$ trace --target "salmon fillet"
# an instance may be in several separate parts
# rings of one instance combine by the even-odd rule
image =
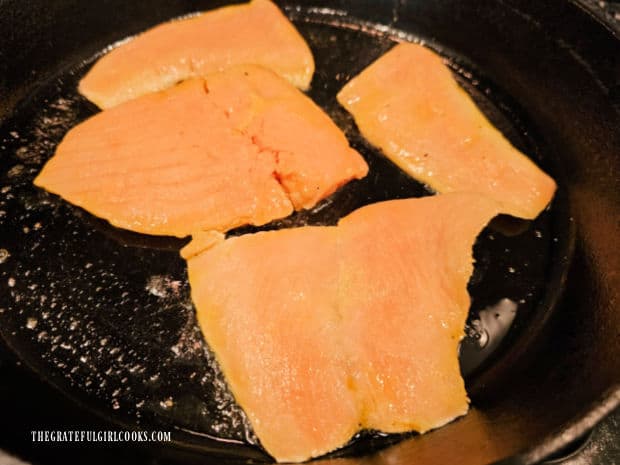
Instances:
[[[345,85],[338,95],[338,100],[352,115],[365,138],[408,174],[425,183],[438,193],[461,192],[479,192],[501,203],[503,213],[527,219],[535,218],[550,203],[556,188],[555,182],[522,153],[512,146],[486,118],[467,94],[456,82],[440,57],[425,47],[410,43],[403,43],[394,47]]]
[[[310,457],[323,454],[347,442],[359,427],[357,400],[348,383],[348,361],[338,315],[338,268],[336,264],[336,228],[322,227],[305,227],[242,236],[224,241],[188,261],[190,281],[199,324],[207,341],[216,354],[237,402],[245,411],[261,443],[267,451],[280,461],[303,461]]]
[[[218,360],[236,400],[245,411],[262,445],[277,461],[303,461],[341,447],[360,429],[372,428],[387,432],[429,431],[467,412],[468,402],[456,355],[470,303],[466,285],[472,272],[472,246],[480,230],[498,211],[497,203],[475,194],[458,193],[423,198],[382,202],[359,209],[331,227],[307,227],[266,232],[226,239],[202,241],[202,253],[190,244],[188,267],[191,290],[201,329]]]
[[[144,94],[162,90],[190,77],[203,77],[210,73],[238,64],[256,64],[269,68],[301,89],[308,89],[314,70],[314,63],[311,51],[300,34],[276,6],[270,0],[253,0],[248,3],[220,8],[183,19],[161,24],[118,46],[99,59],[79,84],[79,90],[83,95],[101,108],[108,108]]]
[[[97,114],[69,131],[33,183],[107,220],[113,225],[141,233],[182,237],[202,231],[225,231],[246,224],[258,225],[287,216],[295,209],[309,208],[350,180],[365,176],[368,168],[362,157],[349,146],[345,137],[325,113],[301,92],[269,70],[253,65],[242,65],[206,77],[189,80],[167,90],[146,95]]]

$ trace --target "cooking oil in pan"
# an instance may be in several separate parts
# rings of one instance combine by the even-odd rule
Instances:
[[[508,298],[503,298],[493,305],[480,310],[467,326],[465,331],[466,337],[459,347],[459,357],[463,374],[470,374],[473,370],[481,365],[498,347],[510,328],[515,318],[519,304]]]

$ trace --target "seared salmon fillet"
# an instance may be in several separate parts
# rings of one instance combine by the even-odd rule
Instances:
[[[309,87],[314,70],[313,56],[307,44],[295,28],[276,6],[270,0],[253,0],[248,3],[224,7],[190,17],[161,24],[116,47],[99,59],[79,84],[79,92],[101,108],[108,108],[144,94],[162,90],[191,77],[202,77],[230,66],[242,64],[255,64],[267,67],[286,79],[293,85],[305,90]]]
[[[529,159],[510,144],[497,129],[493,127],[462,88],[456,82],[440,57],[425,47],[410,43],[403,43],[394,47],[346,84],[337,96],[338,100],[353,116],[358,127],[365,138],[408,174],[426,184],[438,193],[459,192],[479,192],[501,203],[503,213],[527,219],[535,218],[550,203],[556,188],[555,182]]]
[[[345,137],[325,113],[301,92],[268,69],[245,64],[202,78],[191,79],[164,91],[148,94],[97,114],[70,130],[35,180],[35,184],[52,192],[119,227],[141,233],[182,237],[202,231],[225,231],[246,224],[259,225],[288,215],[295,209],[309,208],[351,179],[365,176],[368,168],[362,157],[350,147]]]
[[[468,411],[468,401],[458,364],[457,349],[471,302],[466,287],[473,269],[472,246],[481,229],[498,213],[498,204],[477,194],[458,193],[415,199],[387,201],[363,207],[341,220],[338,226],[310,227],[264,232],[227,239],[203,239],[187,254],[189,279],[198,320],[208,344],[213,349],[236,400],[245,411],[262,445],[277,461],[302,461],[342,447],[359,429],[372,428],[387,432],[426,431],[443,425]]]

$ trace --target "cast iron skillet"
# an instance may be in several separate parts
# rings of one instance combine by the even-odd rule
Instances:
[[[457,78],[499,128],[558,181],[560,188],[550,208],[531,224],[500,217],[481,233],[474,250],[478,264],[470,285],[473,302],[460,360],[474,407],[467,416],[429,435],[387,436],[367,431],[324,461],[343,456],[338,463],[534,463],[584,433],[620,401],[619,316],[615,306],[620,288],[618,251],[620,118],[617,58],[619,39],[578,4],[569,2],[469,1],[302,1],[281,3],[312,47],[318,65],[310,94],[332,117],[370,164],[371,174],[363,181],[352,183],[314,209],[267,226],[271,228],[310,224],[333,224],[341,216],[362,205],[390,198],[430,195],[423,186],[411,180],[364,142],[348,114],[335,102],[335,94],[345,82],[399,40],[422,41],[446,57]],[[104,47],[164,20],[226,3],[219,1],[88,2],[0,1],[0,335],[3,343],[40,376],[112,427],[173,430],[173,445],[151,450],[158,456],[187,463],[230,463],[270,459],[258,448],[242,412],[235,405],[194,321],[184,264],[176,252],[184,241],[144,236],[121,231],[32,186],[31,181],[68,128],[97,110],[74,92],[77,81]],[[231,234],[252,232],[247,227]]]

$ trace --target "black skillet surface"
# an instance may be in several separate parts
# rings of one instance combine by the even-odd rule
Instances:
[[[11,100],[5,100],[5,116],[0,131],[0,290],[0,336],[15,353],[44,378],[115,426],[170,430],[180,449],[200,451],[212,460],[265,459],[240,410],[234,404],[194,321],[184,265],[177,252],[183,241],[138,235],[118,230],[30,184],[67,129],[96,110],[75,93],[76,83],[94,58],[94,50],[163,20],[214,4],[166,4],[145,12],[137,5],[105,10],[116,21],[114,29],[97,21],[91,10],[61,3],[38,19],[42,28],[71,16],[67,35],[86,39],[82,48],[68,44],[63,67],[32,85],[17,86],[20,69],[7,72],[8,80],[26,98],[13,109]],[[555,405],[556,412],[544,409],[563,397],[552,390],[565,385],[560,372],[552,387],[541,383],[540,393],[519,390],[515,381],[537,380],[536,363],[527,368],[517,366],[556,306],[566,282],[578,293],[597,287],[573,277],[579,272],[588,279],[605,279],[578,252],[576,269],[566,281],[573,247],[577,207],[568,201],[574,190],[576,142],[564,139],[566,127],[546,121],[549,105],[561,106],[562,101],[540,99],[537,79],[530,76],[528,95],[520,93],[531,62],[507,75],[502,61],[518,60],[519,44],[504,42],[484,44],[500,49],[507,44],[516,49],[506,56],[493,51],[481,56],[447,27],[455,19],[471,43],[479,33],[463,17],[474,12],[457,6],[439,24],[436,16],[445,5],[378,4],[369,12],[363,3],[330,2],[331,8],[291,7],[287,10],[314,51],[317,68],[310,96],[329,113],[367,160],[372,170],[366,179],[349,185],[317,207],[267,227],[287,227],[305,224],[329,224],[361,205],[391,198],[429,195],[425,188],[404,175],[363,141],[347,113],[335,102],[335,94],[346,81],[392,45],[395,40],[425,40],[447,58],[460,82],[511,140],[554,176],[561,186],[551,208],[531,224],[500,218],[482,233],[474,249],[478,263],[470,285],[473,301],[467,338],[462,345],[461,362],[476,409],[464,419],[430,435],[411,439],[379,454],[387,460],[408,457],[413,450],[421,463],[432,463],[443,455],[437,444],[446,440],[458,449],[487,444],[493,432],[497,448],[486,447],[472,463],[483,463],[509,455],[559,426],[618,379],[617,361],[609,360],[607,366],[586,366],[592,385],[576,394],[566,392],[574,407]],[[583,107],[572,113],[592,129],[588,153],[597,154],[612,171],[588,164],[588,169],[597,172],[606,216],[596,218],[598,235],[609,242],[617,216],[617,157],[600,150],[596,143],[618,148],[613,122],[618,120],[618,112],[605,101],[606,128]],[[365,434],[335,456],[359,456],[401,438]],[[517,18],[531,18],[512,5],[490,3],[479,12],[478,22],[493,19],[493,8],[522,28]],[[532,49],[557,63],[539,70],[554,73],[567,57]],[[591,88],[580,88],[586,106],[600,89],[586,78]],[[562,8],[587,23],[576,8],[563,3]],[[580,307],[570,300],[560,307],[565,314]],[[598,330],[614,332],[613,320],[602,322]],[[577,245],[589,238],[577,227]],[[32,58],[16,50],[18,64]],[[93,20],[93,30],[75,29]],[[510,35],[511,31],[492,30],[487,34]],[[598,306],[610,304],[600,292]],[[578,78],[567,74],[568,88]],[[36,58],[41,67],[49,57]],[[20,12],[19,7],[8,5],[9,11]],[[613,269],[614,255],[606,257]],[[549,450],[561,443],[547,442]],[[239,234],[255,229],[247,228],[232,233]],[[584,332],[593,334],[585,321]],[[617,348],[618,340],[605,343]]]

